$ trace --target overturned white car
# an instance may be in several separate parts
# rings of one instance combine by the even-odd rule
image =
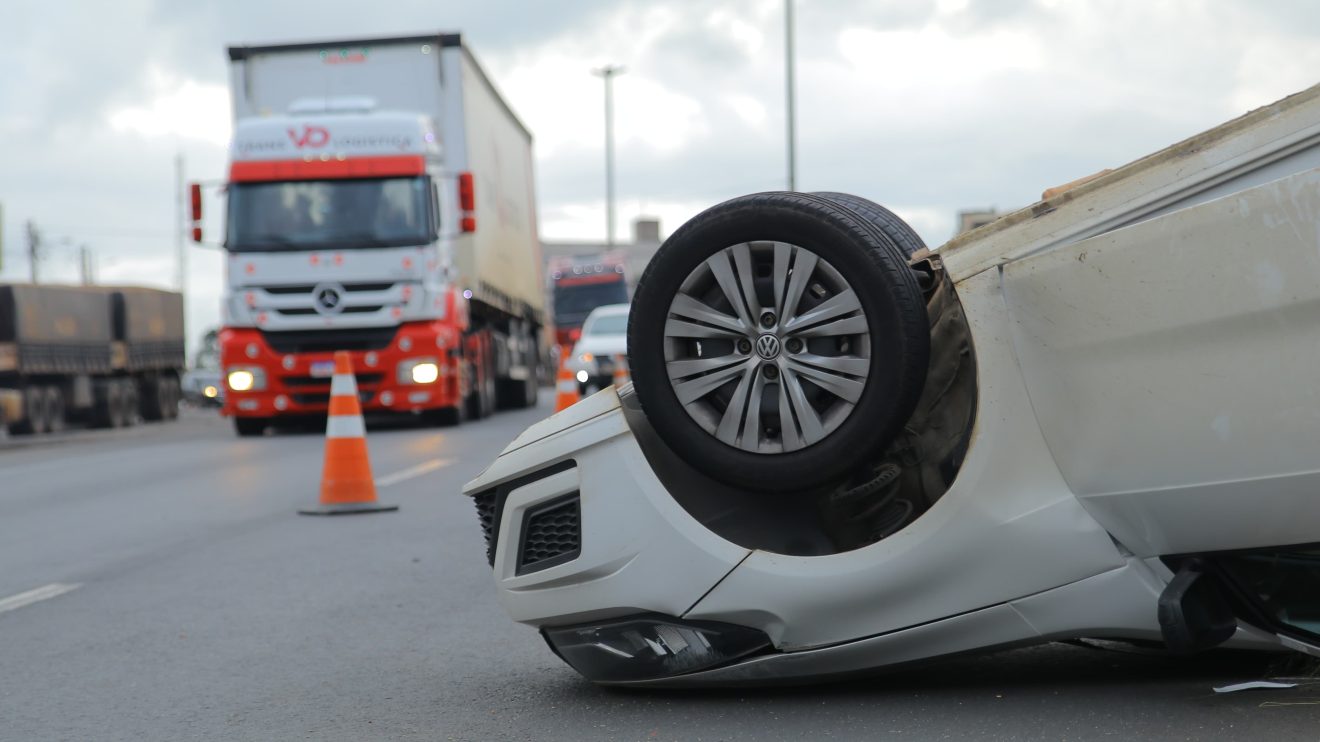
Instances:
[[[1224,644],[1317,651],[1320,637],[1320,88],[1313,88],[1061,193],[930,251],[893,213],[843,194],[756,194],[715,206],[675,232],[655,257],[637,289],[628,332],[633,385],[606,390],[528,429],[465,491],[476,501],[500,598],[514,619],[539,628],[557,655],[594,682],[641,685],[729,685],[839,677],[964,652],[1069,637],[1157,640],[1182,653]]]

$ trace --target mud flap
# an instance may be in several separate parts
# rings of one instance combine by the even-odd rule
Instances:
[[[1202,562],[1195,558],[1183,562],[1177,573],[1161,594],[1158,601],[1158,619],[1165,644],[1174,653],[1187,654],[1213,648],[1228,640],[1236,632],[1237,624],[1230,603],[1215,580],[1205,572]]]

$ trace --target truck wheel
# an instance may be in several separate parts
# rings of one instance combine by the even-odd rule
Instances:
[[[164,420],[174,420],[178,418],[179,410],[179,405],[182,395],[181,382],[177,377],[171,376],[166,376],[161,378],[161,383],[166,392],[162,410]]]
[[[65,429],[66,407],[62,390],[57,386],[50,386],[45,389],[46,400],[47,424],[47,432],[61,432]]]
[[[11,426],[12,432],[19,435],[40,434],[45,433],[47,428],[47,400],[42,387],[34,386],[27,386],[22,391],[23,419]]]
[[[234,420],[235,431],[239,437],[254,437],[264,435],[269,422],[266,418],[250,418],[236,417]]]
[[[120,421],[116,427],[130,427],[136,425],[139,419],[138,411],[139,405],[139,396],[137,386],[133,379],[129,378],[119,379],[120,393]]]
[[[451,427],[460,425],[466,417],[464,404],[459,404],[452,407],[447,407],[429,411],[425,415],[424,420],[427,424],[443,427]]]
[[[164,419],[166,402],[168,391],[166,387],[166,379],[162,377],[148,377],[143,379],[139,385],[140,405],[141,417],[146,421],[158,421]]]
[[[894,438],[910,415],[923,388],[930,349],[924,297],[904,251],[870,221],[828,199],[799,193],[763,193],[734,199],[704,211],[673,234],[652,259],[636,289],[628,330],[629,363],[636,392],[649,422],[674,452],[707,475],[739,487],[778,492],[808,490],[848,474]]]
[[[823,198],[854,212],[870,222],[893,241],[909,257],[920,250],[926,249],[925,243],[917,233],[896,214],[874,202],[851,194],[836,192],[816,192],[811,195]]]

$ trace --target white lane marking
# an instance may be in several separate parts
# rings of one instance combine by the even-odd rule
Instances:
[[[455,460],[442,458],[429,461],[407,469],[387,475],[376,480],[376,487],[386,487],[418,477],[452,464]]]
[[[80,583],[69,584],[65,583],[53,583],[11,596],[0,601],[0,613],[11,611],[42,601],[57,597],[81,587]]]

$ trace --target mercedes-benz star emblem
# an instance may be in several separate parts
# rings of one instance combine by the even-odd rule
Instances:
[[[772,360],[778,356],[780,352],[780,340],[774,335],[766,334],[760,336],[756,342],[756,350],[759,356],[765,360]]]
[[[333,286],[319,286],[314,291],[313,298],[316,310],[323,314],[334,314],[339,312],[342,308],[341,304],[342,300],[341,290],[337,287]]]

